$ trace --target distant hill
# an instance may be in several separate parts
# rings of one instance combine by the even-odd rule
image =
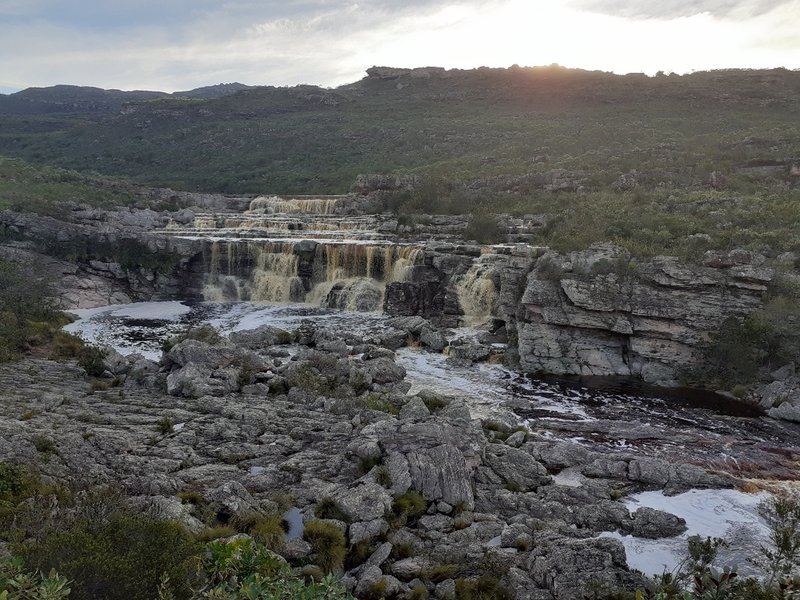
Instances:
[[[125,176],[137,182],[187,189],[232,192],[334,193],[346,191],[359,173],[407,173],[465,183],[470,189],[527,194],[543,190],[692,189],[713,184],[745,189],[764,175],[794,186],[790,174],[800,154],[800,72],[785,70],[729,70],[649,77],[642,74],[624,75],[553,67],[466,70],[371,68],[360,81],[331,90],[314,86],[248,88],[237,83],[168,95],[153,92],[99,92],[125,105],[125,111],[116,110],[23,116],[0,112],[0,153],[78,170]],[[34,91],[27,90],[3,99],[30,96]],[[119,94],[145,94],[139,100]]]
[[[214,99],[230,95],[243,90],[253,89],[254,86],[249,86],[235,81],[234,83],[220,84],[210,86],[200,87],[192,90],[175,92],[171,95],[176,96],[198,99]]]
[[[166,97],[169,95],[163,92],[106,90],[100,88],[65,85],[57,85],[52,87],[30,88],[8,95],[0,95],[0,113],[21,114],[80,113],[98,113],[118,111],[124,103],[137,102]]]
[[[178,92],[171,94],[158,91],[124,91],[113,89],[109,90],[93,87],[62,85],[39,88],[30,88],[8,95],[0,95],[0,114],[67,114],[112,113],[119,112],[125,104],[171,97],[182,97],[196,99],[210,99],[223,97],[251,87],[237,82],[202,87],[191,90]]]

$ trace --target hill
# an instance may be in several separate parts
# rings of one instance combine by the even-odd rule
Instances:
[[[0,153],[74,169],[127,177],[137,182],[187,189],[232,192],[332,193],[346,191],[359,173],[400,172],[467,183],[478,190],[523,193],[539,189],[592,190],[638,187],[644,189],[694,188],[724,181],[728,189],[748,190],[752,182],[767,178],[786,186],[800,151],[800,73],[781,69],[760,71],[732,70],[652,77],[566,69],[555,67],[465,70],[371,68],[363,80],[333,90],[306,85],[288,88],[260,87],[208,99],[162,97],[126,104],[123,111],[21,116],[0,108]]]

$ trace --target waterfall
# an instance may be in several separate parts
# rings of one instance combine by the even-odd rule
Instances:
[[[303,302],[319,306],[352,310],[379,310],[383,304],[385,285],[390,282],[407,280],[413,266],[421,260],[423,255],[421,248],[391,244],[347,243],[317,243],[312,241],[227,239],[212,241],[208,251],[206,284],[204,288],[204,298],[210,301]]]
[[[459,304],[464,314],[464,324],[471,327],[475,327],[483,324],[492,317],[496,291],[492,276],[493,272],[491,264],[484,263],[481,256],[457,282],[456,288]]]
[[[264,214],[290,213],[333,214],[337,205],[341,201],[341,197],[329,196],[305,197],[294,197],[262,196],[251,201],[250,206],[250,212],[258,212]]]

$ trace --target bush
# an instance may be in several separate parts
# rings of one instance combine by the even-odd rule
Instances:
[[[274,551],[280,551],[284,546],[286,534],[286,526],[281,516],[277,515],[267,515],[259,518],[249,532],[255,541]]]
[[[317,564],[326,574],[341,570],[346,553],[344,533],[334,525],[320,520],[312,520],[305,523],[303,535],[303,539],[311,545],[313,554]]]
[[[502,242],[504,237],[498,224],[496,215],[485,212],[474,212],[471,216],[468,224],[464,232],[465,239],[474,240],[481,244],[493,244]]]
[[[420,493],[410,490],[395,498],[392,507],[393,518],[391,520],[393,526],[398,527],[404,526],[410,522],[413,523],[426,512],[428,505],[427,501]]]
[[[456,580],[456,597],[460,600],[512,600],[514,596],[503,586],[502,586],[497,578],[489,575],[485,575],[475,579],[466,579],[460,578]]]
[[[102,598],[106,600],[152,600],[156,595],[163,573],[173,582],[172,592],[179,598],[188,597],[194,562],[201,548],[179,524],[156,521],[144,515],[117,515],[103,522],[80,521],[66,530],[46,533],[33,545],[21,547],[22,555],[28,565],[43,572],[55,569],[74,582],[71,599],[77,600]]]
[[[322,497],[316,505],[314,511],[314,515],[319,519],[331,519],[347,522],[351,521],[349,517],[341,508],[336,501],[329,497]]]
[[[26,572],[23,568],[24,563],[21,559],[17,558],[0,564],[0,600],[61,600],[69,597],[71,591],[68,579],[59,575],[53,570],[46,576],[39,572]]]
[[[458,564],[440,564],[426,569],[422,571],[421,578],[435,583],[440,583],[445,580],[454,578],[460,569]]]

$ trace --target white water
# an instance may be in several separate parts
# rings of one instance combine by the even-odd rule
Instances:
[[[621,535],[615,532],[602,534],[601,537],[612,537],[621,540],[625,548],[629,566],[649,575],[658,575],[664,572],[673,572],[687,554],[687,538],[693,535],[724,538],[730,542],[730,547],[719,552],[718,567],[734,566],[742,576],[755,572],[744,557],[753,556],[755,550],[768,539],[769,530],[759,511],[759,505],[770,497],[767,493],[747,494],[736,490],[722,489],[718,490],[693,490],[674,496],[667,496],[657,491],[645,492],[629,497],[624,505],[632,512],[642,507],[649,507],[671,513],[686,520],[687,530],[684,534],[671,538],[653,540]]]

